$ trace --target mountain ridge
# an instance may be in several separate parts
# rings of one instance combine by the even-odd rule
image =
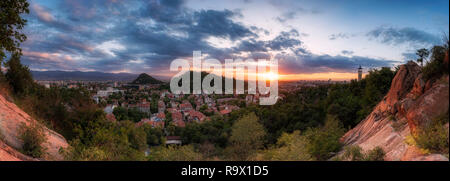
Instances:
[[[95,71],[93,72],[71,71],[31,71],[32,75],[35,80],[39,80],[43,81],[48,80],[53,81],[64,80],[68,80],[91,81],[131,81],[135,79],[138,75],[137,74],[125,73],[111,73],[99,72]]]

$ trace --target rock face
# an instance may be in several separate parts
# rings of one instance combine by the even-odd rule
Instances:
[[[0,93],[0,160],[38,160],[25,155],[24,155],[17,151],[21,149],[23,143],[19,138],[19,129],[21,124],[29,125],[33,123],[40,124],[26,113],[19,108],[13,103],[7,100]],[[47,128],[48,127],[42,126],[47,139],[45,143],[44,142],[42,146],[46,148],[46,153],[43,159],[48,160],[62,160],[63,158],[59,151],[60,148],[66,148],[68,144],[64,137],[54,131]]]
[[[440,115],[448,113],[449,105],[449,84],[448,75],[435,82],[424,82],[421,75],[419,66],[413,62],[409,62],[401,66],[394,78],[392,82],[390,90],[384,98],[364,120],[354,128],[346,133],[341,139],[344,145],[358,145],[364,150],[370,150],[378,146],[382,148],[386,153],[385,160],[449,160],[446,157],[438,154],[425,155],[416,147],[407,144],[405,140],[412,134],[414,134],[418,126],[426,125],[434,118]],[[431,84],[430,88],[426,88],[426,84]]]

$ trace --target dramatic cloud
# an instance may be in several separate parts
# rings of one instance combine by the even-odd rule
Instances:
[[[397,61],[390,60],[376,59],[366,57],[354,56],[350,57],[342,56],[320,55],[309,54],[309,55],[292,56],[290,55],[279,55],[276,57],[280,59],[280,68],[286,73],[312,73],[335,72],[353,72],[360,65],[369,68],[388,67],[392,67]]]
[[[439,37],[433,34],[424,31],[409,27],[402,28],[386,27],[379,27],[365,34],[369,37],[378,40],[383,43],[396,45],[404,43],[432,45],[433,44],[439,43],[440,39]]]
[[[339,72],[351,72],[358,66],[372,67],[391,66],[396,61],[379,58],[372,58],[357,56],[359,52],[351,47],[343,47],[344,51],[339,52],[343,56],[333,56],[325,54],[315,54],[310,52],[322,52],[311,49],[305,39],[313,39],[318,36],[311,32],[305,33],[302,28],[307,25],[292,26],[277,22],[276,17],[280,21],[294,20],[301,15],[314,15],[320,12],[312,8],[304,8],[298,5],[287,9],[284,14],[276,13],[268,19],[276,23],[276,27],[264,26],[248,19],[243,21],[248,14],[240,10],[223,8],[211,9],[207,6],[200,8],[187,7],[189,3],[182,0],[151,0],[147,1],[137,0],[73,0],[55,1],[51,3],[42,3],[38,0],[32,3],[30,9],[31,13],[25,17],[29,20],[25,32],[29,38],[23,45],[24,54],[23,61],[33,69],[64,70],[91,70],[107,72],[146,72],[166,74],[171,61],[177,58],[190,58],[193,51],[200,50],[208,57],[215,58],[222,61],[227,58],[280,58],[280,72],[291,73],[308,73],[332,71]],[[409,42],[416,43],[432,43],[438,41],[437,37],[424,31],[411,28],[401,28],[381,27],[367,33],[367,36],[387,44],[397,44]],[[348,39],[356,35],[345,33],[337,33],[329,36],[329,40]],[[291,6],[288,4],[280,5],[274,1],[269,3],[276,4],[278,8]],[[319,36],[326,37],[329,33]]]

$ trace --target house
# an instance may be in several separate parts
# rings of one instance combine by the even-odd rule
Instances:
[[[143,119],[141,119],[141,121],[137,123],[136,122],[136,126],[138,126],[139,127],[145,125],[143,124],[148,124],[152,126],[154,128],[164,128],[164,126],[165,122],[163,121],[153,121],[149,119],[145,118]]]
[[[114,109],[116,106],[117,105],[108,105],[104,108],[104,112],[107,114],[112,114]]]
[[[230,101],[235,100],[239,100],[236,98],[224,98],[220,99],[217,99],[217,103],[220,104]]]
[[[173,114],[173,113],[178,112],[180,112],[175,108],[167,108],[167,111]]]
[[[137,104],[137,108],[140,112],[149,113],[147,114],[151,113],[150,110],[150,102],[147,102],[144,98],[141,103]]]
[[[187,113],[187,118],[188,122],[195,122],[199,123],[203,122],[206,118],[206,116],[202,113],[198,111],[192,110],[189,111],[185,113]]]
[[[223,115],[231,113],[232,110],[226,109],[224,109],[220,111],[220,114]]]
[[[181,137],[179,136],[166,136],[166,140],[165,144],[168,145],[174,144],[175,145],[181,145],[182,143]]]
[[[185,123],[183,119],[183,115],[179,112],[173,112],[172,115],[172,120],[175,125],[179,127],[185,127]]]
[[[166,117],[164,113],[165,112],[161,112],[154,114],[151,118],[152,121],[158,122],[162,121],[160,122],[164,122],[164,121]]]
[[[188,102],[180,104],[180,106],[179,106],[181,111],[186,112],[192,110],[193,110],[193,109],[192,105]]]
[[[158,112],[164,112],[166,108],[164,101],[160,100],[158,103]]]

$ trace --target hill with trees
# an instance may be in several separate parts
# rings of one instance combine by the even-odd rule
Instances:
[[[132,84],[160,84],[164,82],[161,81],[156,79],[149,75],[145,73],[143,73],[139,75],[136,79],[132,81]]]

